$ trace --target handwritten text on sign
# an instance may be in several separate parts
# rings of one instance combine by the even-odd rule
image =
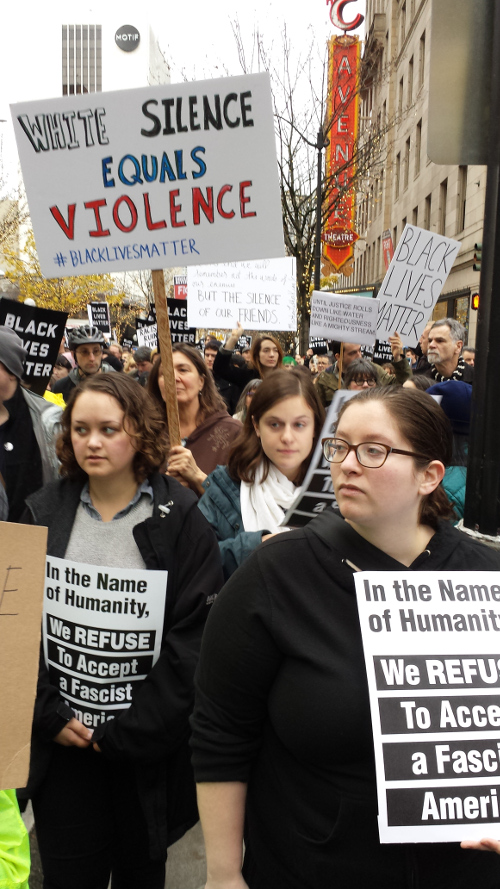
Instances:
[[[410,572],[402,576],[391,572],[365,572],[354,574],[369,686],[376,761],[380,836],[382,842],[449,842],[497,835],[500,815],[500,659],[497,652],[500,629],[500,572]]]
[[[405,346],[416,346],[450,272],[461,245],[459,242],[438,234],[410,225],[406,225],[378,294],[380,309],[377,324],[377,339],[384,341],[395,331],[399,333]]]
[[[296,330],[296,286],[295,259],[289,258],[267,259],[251,262],[227,263],[188,269],[188,322],[192,327],[205,328],[211,327],[233,329],[239,321],[244,328],[252,330]]]
[[[373,345],[376,339],[376,333],[377,315],[380,303],[377,299],[358,298],[350,295],[334,294],[321,291],[314,291],[312,296],[311,303],[310,335],[336,341],[369,345]]]
[[[130,706],[133,693],[147,675],[159,656],[162,638],[167,572],[132,569],[107,568],[48,557],[46,567],[43,624],[44,655],[52,683],[83,724],[91,728],[118,715]]]
[[[284,249],[269,75],[263,74],[28,102],[12,106],[16,137],[42,271],[49,278],[75,274],[97,274],[132,269],[172,267],[284,255]]]

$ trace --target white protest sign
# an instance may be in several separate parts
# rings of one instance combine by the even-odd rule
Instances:
[[[376,339],[377,316],[380,304],[378,299],[374,299],[321,291],[313,291],[311,302],[310,336],[345,342],[368,345],[373,345]]]
[[[136,332],[137,342],[139,346],[145,346],[150,349],[157,348],[158,343],[157,324],[153,323],[154,324],[146,325],[143,327],[137,328]]]
[[[479,571],[407,572],[362,572],[354,574],[369,687],[376,763],[380,838],[382,843],[407,842],[452,842],[498,835],[500,808],[500,664],[498,653],[500,626],[500,573]]]
[[[190,326],[199,328],[216,327],[233,330],[239,321],[246,330],[297,330],[296,307],[296,284],[295,259],[291,257],[277,259],[263,259],[252,262],[235,262],[188,268],[188,322]]]
[[[91,729],[118,715],[130,706],[134,690],[145,678],[159,657],[163,630],[167,572],[132,569],[107,568],[47,556],[44,600],[43,631],[44,654],[51,681],[82,723]]]
[[[404,346],[416,346],[446,281],[461,246],[460,242],[415,226],[406,224],[390,265],[377,295],[380,302],[380,308],[377,326],[377,340],[386,341],[396,330],[401,337]]]
[[[283,256],[284,247],[271,94],[268,73],[237,77],[72,96],[17,104],[11,107],[17,143],[42,272],[50,278],[76,274],[89,274]]]

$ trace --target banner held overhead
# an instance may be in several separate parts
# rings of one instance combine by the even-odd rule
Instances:
[[[51,279],[71,274],[92,274],[284,256],[284,245],[269,74],[262,74],[27,102],[11,106],[14,125],[42,273]]]

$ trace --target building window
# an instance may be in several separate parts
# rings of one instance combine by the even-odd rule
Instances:
[[[439,201],[439,219],[438,230],[440,235],[445,235],[446,231],[446,218],[447,202],[448,180],[446,179],[440,184]]]
[[[396,225],[393,230],[393,243],[394,249],[396,249],[398,236],[398,229]]]
[[[410,157],[411,147],[411,141],[410,137],[406,140],[405,147],[405,155],[403,177],[403,189],[406,189],[408,187],[409,177]]]
[[[414,60],[413,55],[409,61],[408,72],[408,85],[407,89],[408,107],[410,107],[412,103],[413,99],[413,88],[414,66]]]
[[[402,231],[403,231],[407,224],[407,217],[404,217],[402,221]]]
[[[424,31],[420,39],[419,54],[419,89],[423,86],[425,78],[425,64],[426,36]]]
[[[425,198],[424,211],[424,228],[430,231],[431,219],[431,209],[432,195],[430,194]]]
[[[463,231],[465,227],[466,205],[467,188],[468,166],[458,166],[458,182],[457,205],[457,225],[456,232],[458,233]]]
[[[395,176],[395,199],[397,200],[399,196],[400,186],[401,161],[401,155],[399,152],[396,157]]]
[[[417,226],[418,224],[418,206],[412,210],[412,225]]]
[[[62,25],[62,95],[83,94],[102,90],[102,82],[101,25]]]
[[[415,157],[414,178],[416,179],[420,173],[421,157],[422,133],[422,119],[417,124],[416,130],[415,145]]]
[[[406,34],[406,1],[401,5],[400,12],[400,48],[403,46]]]
[[[398,114],[401,118],[403,111],[404,86],[404,80],[402,77],[399,82],[398,101]]]

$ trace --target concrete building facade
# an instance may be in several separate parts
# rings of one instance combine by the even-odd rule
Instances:
[[[472,166],[436,165],[427,156],[428,103],[431,31],[431,0],[367,0],[364,63],[371,75],[362,94],[360,130],[371,128],[383,133],[378,159],[363,180],[357,183],[357,230],[360,236],[355,246],[354,271],[350,277],[341,276],[336,289],[380,285],[386,272],[382,244],[383,233],[389,231],[395,246],[407,222],[458,240],[462,245],[434,311],[433,318],[454,317],[469,329],[469,344],[474,344],[477,312],[471,308],[471,296],[479,290],[479,272],[474,271],[474,243],[482,241],[482,235],[487,167]]]

